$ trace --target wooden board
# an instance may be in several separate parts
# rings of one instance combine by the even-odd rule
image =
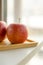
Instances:
[[[9,41],[8,40],[1,42],[0,43],[0,51],[9,50],[21,48],[25,48],[34,47],[39,43],[32,40],[28,40],[30,39],[26,40],[26,42],[17,44],[13,44],[9,43]],[[8,43],[8,44],[7,45],[7,43]]]

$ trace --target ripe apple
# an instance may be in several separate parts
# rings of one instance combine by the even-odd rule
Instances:
[[[7,29],[7,36],[9,41],[14,44],[15,43],[21,43],[25,41],[26,40],[28,36],[28,32],[27,31],[26,26],[25,26],[22,24],[10,24]]]
[[[4,39],[6,34],[6,23],[4,21],[0,21],[0,41],[1,43]]]

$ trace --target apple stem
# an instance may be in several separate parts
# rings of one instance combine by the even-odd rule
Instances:
[[[19,18],[19,23],[21,23],[21,18]]]

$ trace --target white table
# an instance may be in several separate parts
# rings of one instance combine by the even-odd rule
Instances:
[[[19,49],[6,51],[0,51],[0,65],[17,65],[18,63],[19,62],[29,53],[36,47],[32,48],[29,48]],[[43,59],[43,51],[40,51],[38,54],[33,57],[33,59],[26,65],[43,65],[43,61],[42,63]],[[30,36],[30,38],[36,41],[42,41],[43,38],[38,36],[39,37],[35,36]]]

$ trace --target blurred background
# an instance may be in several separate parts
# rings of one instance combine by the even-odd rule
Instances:
[[[43,28],[43,23],[42,25],[43,21],[43,0],[0,0],[0,5],[2,5],[1,8],[0,12],[3,12],[1,13],[3,14],[0,13],[1,15],[0,19],[1,17],[2,19],[3,20],[4,20],[10,23],[13,22],[19,22],[19,18],[20,18],[20,22],[29,26],[37,28]]]
[[[22,23],[27,24],[27,22],[29,26],[40,27],[43,27],[42,22],[43,24],[42,20],[43,22],[43,0],[0,0],[0,5],[3,5],[1,6],[0,6],[2,11],[1,10],[0,12],[2,12],[2,16],[2,20],[5,20],[6,18],[6,22],[8,20],[9,21],[13,21],[11,22],[15,21],[15,15],[17,19],[17,17],[20,18],[22,20],[21,23],[24,22]],[[17,21],[16,20],[16,22],[17,22]],[[18,22],[19,22],[19,21],[18,20]],[[37,25],[38,26],[36,26],[36,25]]]

